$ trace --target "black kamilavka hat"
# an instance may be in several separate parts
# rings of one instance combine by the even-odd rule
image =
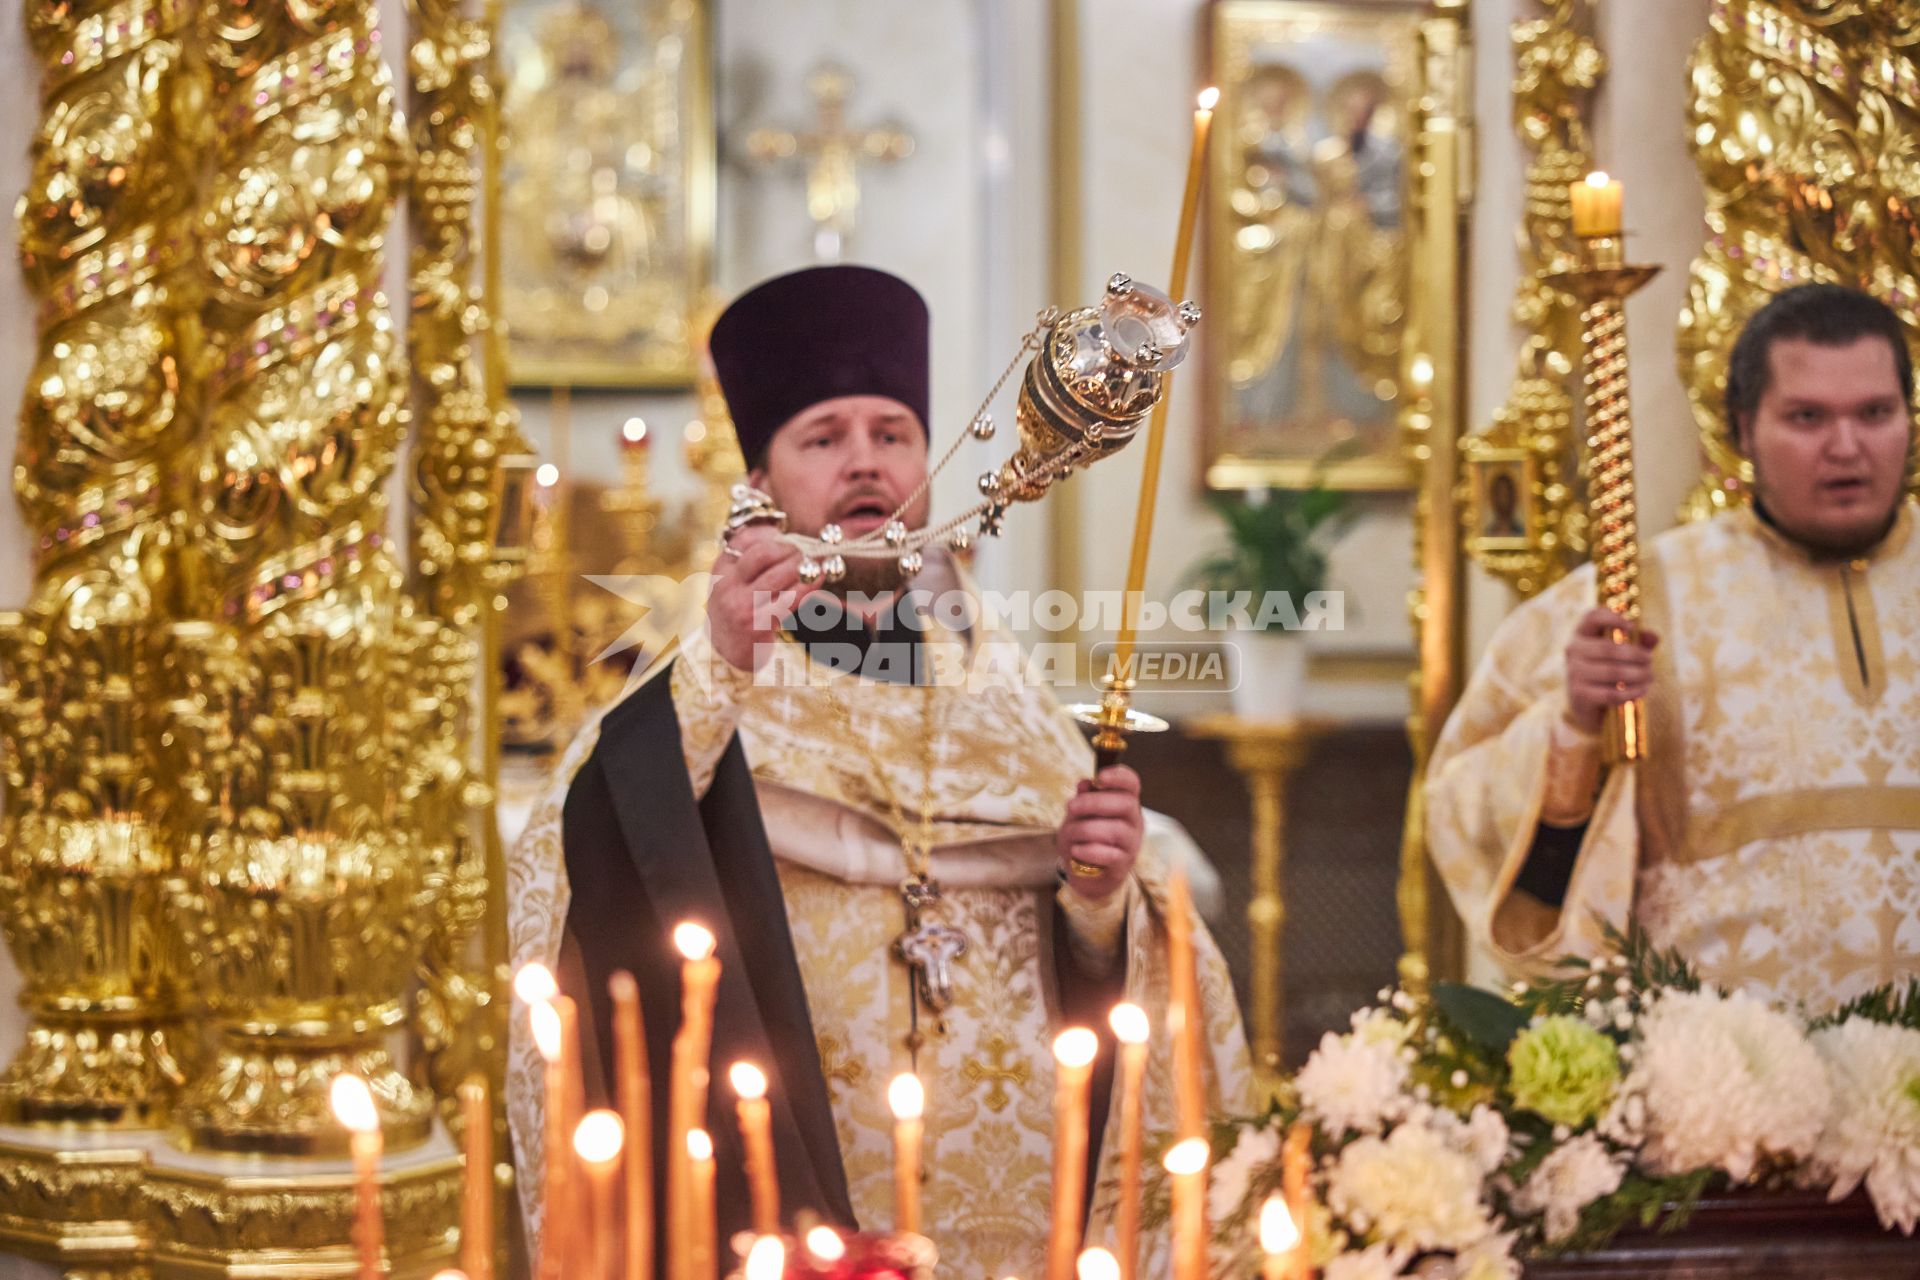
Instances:
[[[903,279],[876,269],[857,266],[825,266],[798,271],[766,281],[736,299],[715,322],[709,341],[711,358],[748,467],[757,467],[778,428],[814,404],[841,396],[870,395],[889,397],[911,409],[925,432],[929,409],[929,313],[923,297]]]

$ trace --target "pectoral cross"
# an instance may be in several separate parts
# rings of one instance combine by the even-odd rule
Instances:
[[[863,161],[890,163],[906,158],[913,152],[915,138],[897,125],[869,129],[851,129],[846,122],[846,105],[855,85],[852,76],[839,67],[824,64],[809,75],[808,88],[817,103],[818,121],[812,130],[756,129],[746,137],[746,151],[754,161],[770,164],[799,159],[806,163],[808,212],[815,225],[814,242],[815,256],[822,261],[839,261],[854,230],[860,195],[858,164]]]
[[[895,955],[912,971],[920,998],[936,1016],[949,1007],[953,999],[953,964],[967,951],[967,937],[960,931],[933,918],[928,911],[940,898],[939,887],[922,876],[905,882],[901,890],[907,910],[907,927],[894,944]]]

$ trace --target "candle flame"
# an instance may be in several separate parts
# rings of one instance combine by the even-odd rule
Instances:
[[[673,941],[676,948],[686,960],[696,962],[710,958],[716,949],[717,941],[713,933],[705,927],[695,922],[687,921],[677,925],[673,932]]]
[[[1076,1270],[1079,1280],[1119,1280],[1120,1270],[1116,1257],[1108,1249],[1093,1246],[1081,1252],[1076,1263]]]
[[[536,469],[535,476],[536,483],[543,488],[551,488],[558,484],[560,476],[559,468],[553,463],[543,463]]]
[[[627,419],[622,428],[622,435],[625,440],[632,443],[638,443],[644,440],[648,433],[648,426],[642,418],[635,416]]]
[[[535,1005],[551,1001],[558,993],[558,986],[552,971],[542,964],[533,963],[520,968],[513,981],[515,996],[528,1005]]]
[[[550,1064],[558,1060],[562,1050],[563,1028],[559,1013],[552,1003],[543,1002],[531,1006],[529,1013],[532,1037],[536,1047],[543,1060]]]
[[[1595,170],[1586,175],[1585,181],[1588,186],[1597,189],[1605,189],[1611,182],[1610,176],[1604,171]]]
[[[1058,1035],[1054,1043],[1053,1051],[1057,1061],[1063,1066],[1077,1068],[1089,1066],[1098,1054],[1098,1039],[1093,1032],[1085,1028],[1072,1028]]]
[[[744,1280],[779,1280],[784,1275],[786,1266],[786,1249],[779,1237],[772,1235],[763,1235],[754,1241],[748,1252],[744,1265]]]
[[[734,1062],[729,1071],[729,1080],[736,1094],[744,1100],[756,1100],[764,1097],[768,1089],[768,1080],[764,1072],[751,1062]]]
[[[1199,110],[1209,112],[1215,109],[1219,101],[1221,94],[1217,87],[1210,86],[1200,91],[1197,97],[1197,106]]]
[[[576,1154],[585,1162],[595,1165],[607,1165],[619,1159],[624,1143],[624,1126],[617,1113],[602,1109],[587,1113],[581,1120],[575,1130],[573,1143]]]
[[[436,1272],[431,1280],[469,1280],[467,1272],[456,1269],[449,1269]]]
[[[829,1263],[837,1261],[845,1255],[846,1249],[844,1241],[832,1228],[822,1225],[814,1228],[808,1232],[805,1238],[806,1249],[812,1256],[820,1261]]]
[[[1164,1164],[1169,1173],[1177,1175],[1199,1174],[1206,1168],[1210,1154],[1208,1143],[1204,1138],[1189,1138],[1174,1145],[1165,1155]]]
[[[689,1156],[696,1161],[707,1161],[713,1159],[713,1144],[710,1135],[703,1129],[691,1129],[686,1136],[686,1143]]]
[[[1259,1215],[1259,1237],[1261,1249],[1268,1254],[1281,1254],[1292,1250],[1300,1243],[1301,1233],[1283,1197],[1274,1194],[1265,1201]]]
[[[925,1095],[923,1086],[917,1076],[911,1073],[904,1073],[895,1077],[889,1085],[888,1094],[889,1107],[897,1120],[911,1120],[920,1118],[924,1113]]]
[[[376,1133],[380,1127],[377,1109],[370,1089],[366,1081],[356,1074],[344,1073],[333,1080],[330,1091],[331,1109],[342,1126],[355,1133]]]
[[[1123,1043],[1131,1045],[1145,1044],[1149,1039],[1152,1032],[1147,1014],[1140,1006],[1130,1003],[1121,1003],[1110,1012],[1109,1023],[1116,1037]]]

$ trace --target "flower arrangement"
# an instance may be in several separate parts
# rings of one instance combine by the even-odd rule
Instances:
[[[1884,1226],[1911,1234],[1920,1215],[1920,982],[1876,992],[1813,1022],[1740,993],[1725,994],[1701,982],[1685,962],[1636,934],[1611,936],[1612,952],[1596,960],[1564,960],[1553,980],[1517,985],[1508,996],[1443,984],[1423,998],[1389,989],[1342,1034],[1329,1033],[1266,1114],[1219,1124],[1210,1207],[1218,1254],[1240,1275],[1258,1269],[1254,1224],[1265,1201],[1281,1189],[1280,1135],[1298,1125],[1310,1128],[1312,1206],[1301,1229],[1313,1264],[1329,1280],[1445,1275],[1458,1280],[1515,1280],[1523,1255],[1594,1250],[1628,1225],[1677,1228],[1707,1192],[1736,1185],[1822,1187],[1837,1201],[1864,1185]]]

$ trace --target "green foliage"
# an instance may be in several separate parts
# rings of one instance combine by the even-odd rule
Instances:
[[[1811,1029],[1818,1030],[1833,1026],[1850,1018],[1856,1018],[1920,1031],[1920,980],[1913,980],[1904,986],[1888,985],[1862,995],[1812,1022]]]
[[[1513,1040],[1529,1023],[1529,1013],[1505,998],[1483,989],[1462,984],[1443,982],[1434,985],[1431,992],[1432,1005],[1450,1028],[1496,1058],[1504,1058]]]
[[[1663,1234],[1681,1229],[1690,1220],[1702,1197],[1713,1187],[1727,1183],[1724,1173],[1707,1167],[1682,1175],[1658,1178],[1636,1172],[1626,1178],[1617,1192],[1590,1203],[1582,1210],[1577,1228],[1568,1238],[1550,1245],[1542,1243],[1532,1251],[1538,1256],[1588,1252],[1602,1248],[1628,1227],[1652,1228]]]
[[[1227,547],[1190,568],[1188,578],[1193,585],[1211,592],[1251,592],[1256,602],[1266,593],[1284,593],[1296,599],[1325,587],[1327,571],[1327,546],[1351,518],[1347,494],[1318,487],[1304,490],[1265,490],[1256,497],[1212,495],[1210,504],[1226,525]]]

